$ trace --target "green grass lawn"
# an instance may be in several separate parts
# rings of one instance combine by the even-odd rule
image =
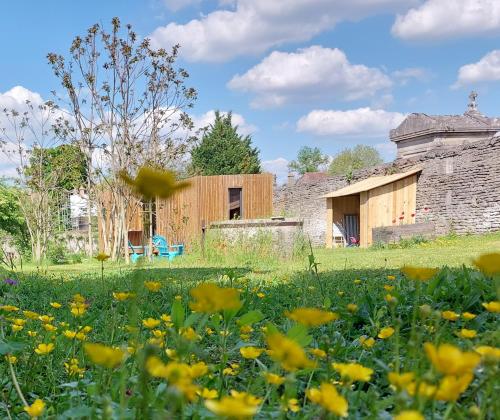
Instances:
[[[481,254],[500,250],[500,232],[482,235],[444,237],[428,242],[414,245],[408,248],[383,249],[367,248],[369,249],[351,248],[327,249],[319,248],[313,250],[321,272],[335,271],[347,269],[397,269],[405,265],[431,266],[436,267],[444,266],[457,267],[463,264],[471,267],[474,258]],[[228,249],[224,254],[212,252],[203,259],[198,251],[178,258],[171,263],[165,260],[156,261],[151,264],[145,263],[143,268],[153,268],[166,274],[173,269],[194,268],[207,269],[211,272],[219,273],[228,268],[240,268],[260,272],[267,277],[289,275],[306,267],[308,250],[291,259],[276,258],[276,256],[265,251],[248,253],[240,249]],[[44,265],[40,268],[30,264],[23,266],[23,271],[29,272],[39,271],[57,276],[71,277],[82,275],[100,275],[100,263],[94,260],[85,260],[81,263],[64,265]],[[128,272],[134,267],[120,263],[105,262],[105,275]]]

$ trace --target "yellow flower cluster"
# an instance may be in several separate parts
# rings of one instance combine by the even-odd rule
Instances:
[[[195,288],[191,289],[190,293],[194,300],[190,305],[191,309],[196,312],[213,313],[225,310],[239,309],[242,304],[239,298],[239,292],[233,288],[222,288],[212,283],[203,283]]]
[[[315,308],[297,308],[289,312],[285,312],[285,314],[288,318],[293,320],[303,325],[310,327],[315,327],[339,319],[339,315],[333,312],[323,310]]]

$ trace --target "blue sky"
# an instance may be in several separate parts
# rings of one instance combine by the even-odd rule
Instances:
[[[361,143],[375,145],[387,160],[394,158],[394,150],[388,139],[388,130],[395,127],[407,113],[458,114],[465,112],[469,90],[479,91],[479,110],[488,116],[500,116],[499,96],[500,80],[500,0],[255,0],[122,0],[92,1],[35,0],[5,3],[0,14],[0,106],[15,103],[18,90],[10,91],[17,85],[46,100],[51,98],[50,91],[59,88],[44,57],[50,51],[67,54],[72,38],[96,22],[108,25],[113,16],[118,16],[123,23],[131,23],[139,35],[151,37],[155,45],[168,47],[173,41],[181,43],[182,55],[180,62],[191,74],[190,83],[198,90],[199,98],[192,113],[197,124],[209,123],[214,109],[233,112],[244,133],[251,133],[266,168],[284,177],[287,162],[295,157],[302,145],[317,146],[330,156],[349,146]],[[9,172],[8,164],[0,158],[0,171]]]

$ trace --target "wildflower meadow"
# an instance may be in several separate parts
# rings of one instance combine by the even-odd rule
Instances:
[[[257,270],[200,271],[192,268],[155,269],[140,266],[132,270],[106,273],[106,259],[100,256],[97,274],[68,279],[51,275],[13,273],[0,284],[0,378],[2,390],[0,409],[3,418],[98,418],[113,419],[152,418],[290,418],[457,419],[464,418],[495,419],[500,412],[498,397],[500,352],[498,335],[500,254],[485,254],[474,261],[476,268],[419,268],[407,265],[400,270],[381,270],[322,272],[313,252],[309,257],[309,267],[292,276],[268,276]]]

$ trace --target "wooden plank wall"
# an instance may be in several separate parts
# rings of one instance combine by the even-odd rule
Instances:
[[[249,174],[243,175],[203,176],[190,178],[191,186],[175,195],[167,200],[157,200],[157,232],[166,236],[170,242],[181,242],[187,244],[200,237],[203,221],[207,227],[211,222],[229,220],[229,188],[242,188],[243,213],[242,217],[246,219],[270,217],[273,211],[272,201],[273,197],[273,174]],[[187,217],[189,219],[186,224],[181,220]],[[181,226],[180,230],[172,227],[177,227]]]
[[[373,189],[367,192],[366,200],[363,204],[363,193],[361,193],[361,205],[366,208],[361,209],[360,225],[361,246],[368,246],[372,244],[372,228],[384,226],[392,226],[394,219],[396,224],[411,224],[415,223],[415,218],[410,215],[415,212],[416,206],[416,197],[417,175],[415,174],[392,183],[379,187]],[[404,212],[404,220],[398,219]],[[365,228],[362,224],[366,224]]]

